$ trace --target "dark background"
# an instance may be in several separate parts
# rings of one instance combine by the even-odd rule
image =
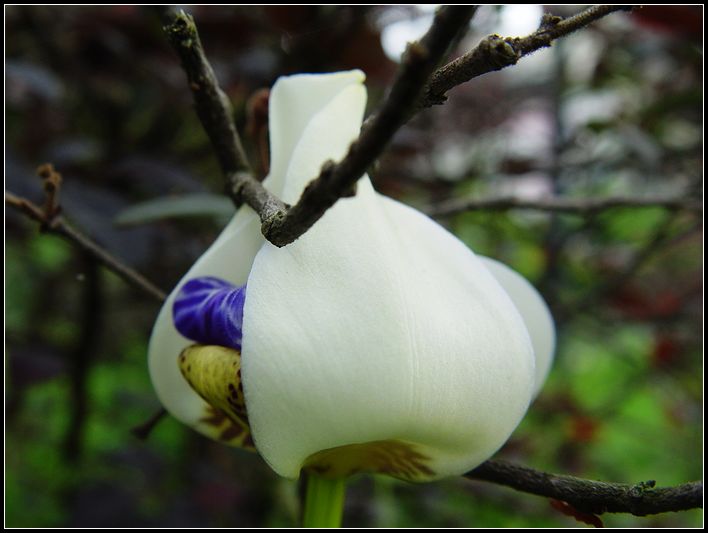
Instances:
[[[256,456],[211,442],[167,417],[144,442],[130,432],[160,408],[146,373],[146,344],[159,304],[128,286],[58,237],[40,234],[36,224],[13,212],[6,215],[5,279],[6,323],[6,526],[297,526],[298,483],[280,479]],[[442,221],[475,251],[508,263],[537,285],[554,310],[559,329],[557,358],[547,385],[499,456],[541,469],[609,481],[632,483],[653,479],[666,486],[702,478],[702,215],[653,209],[611,209],[591,217],[523,211],[465,213]],[[617,13],[500,73],[493,73],[452,90],[447,104],[424,112],[402,129],[371,175],[378,190],[421,208],[452,198],[513,194],[530,199],[553,193],[577,198],[615,195],[702,198],[702,7],[654,6],[631,14]],[[65,176],[60,199],[68,220],[168,291],[219,232],[231,210],[210,145],[192,109],[185,77],[163,34],[158,10],[135,7],[6,7],[6,189],[41,203],[41,184],[33,169],[49,161]],[[242,132],[249,130],[248,98],[283,74],[361,68],[366,72],[371,108],[379,101],[397,68],[380,45],[415,27],[424,27],[429,13],[413,7],[288,7],[193,7],[205,49],[229,98]],[[348,526],[407,526],[546,527],[582,525],[553,509],[545,499],[462,478],[418,486],[378,477],[359,477],[350,483],[344,522]],[[481,8],[459,52],[470,49],[480,38],[533,16],[489,6]],[[702,510],[643,517],[604,515],[606,526],[700,526]],[[258,160],[258,136],[243,135],[253,161]],[[562,15],[577,9],[553,8]]]

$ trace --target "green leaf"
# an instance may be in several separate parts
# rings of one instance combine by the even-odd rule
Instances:
[[[606,213],[604,217],[607,234],[610,240],[614,242],[640,242],[649,239],[660,225],[666,220],[667,215],[665,210],[661,208],[649,208],[645,209],[626,209],[616,210],[610,213]]]
[[[118,226],[129,226],[150,223],[170,218],[204,217],[215,218],[220,222],[231,217],[234,212],[234,206],[229,199],[219,195],[204,193],[177,196],[163,197],[133,205],[117,215],[114,221]]]
[[[38,235],[28,243],[32,256],[32,260],[36,262],[37,266],[43,270],[51,273],[55,273],[61,271],[72,256],[72,252],[70,244],[57,236],[48,234],[44,235]]]

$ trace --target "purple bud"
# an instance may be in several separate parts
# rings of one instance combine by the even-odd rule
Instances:
[[[246,285],[238,287],[216,277],[202,277],[190,280],[183,285],[173,304],[173,319],[176,329],[184,336],[191,340],[201,344],[222,346],[241,350],[243,311],[246,292]]]

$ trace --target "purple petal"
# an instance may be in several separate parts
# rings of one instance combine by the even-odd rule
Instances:
[[[202,277],[190,280],[183,285],[173,304],[173,319],[176,329],[185,337],[200,344],[224,346],[241,350],[243,311],[246,292],[246,285],[238,287],[216,277]]]

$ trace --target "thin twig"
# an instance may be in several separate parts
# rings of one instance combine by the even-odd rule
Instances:
[[[213,70],[206,58],[193,18],[184,12],[177,12],[171,24],[164,28],[173,47],[179,55],[193,95],[196,111],[214,148],[223,172],[227,174],[242,171],[249,172],[250,168],[239,136],[233,120],[230,101],[219,85]]]
[[[699,214],[703,212],[702,202],[693,199],[682,197],[627,197],[619,196],[602,198],[565,198],[559,197],[534,200],[529,200],[512,197],[507,197],[476,199],[458,199],[440,203],[429,207],[423,210],[430,216],[436,218],[446,218],[463,212],[484,210],[489,211],[504,211],[514,209],[525,209],[581,215],[587,215],[614,208],[647,208],[658,207],[674,211],[682,210],[694,212]]]
[[[163,408],[160,408],[147,420],[131,429],[131,433],[137,438],[141,440],[146,440],[158,423],[164,419],[168,414],[167,410]]]
[[[245,201],[265,220],[275,213],[283,212],[287,206],[268,191],[254,178],[234,122],[230,103],[228,98],[219,85],[213,70],[203,50],[194,19],[189,15],[181,11],[174,14],[171,22],[164,29],[173,47],[179,55],[192,92],[196,111],[215,151],[226,181],[226,193],[238,208]]]
[[[551,44],[553,40],[567,35],[613,12],[631,9],[631,6],[611,5],[596,5],[566,19],[546,14],[538,30],[526,37],[504,38],[498,35],[491,35],[483,39],[476,48],[437,70],[432,76],[419,103],[419,109],[445,103],[447,91],[474,78],[493,71],[497,71],[517,63],[519,59]]]
[[[367,122],[359,138],[351,145],[345,158],[339,163],[328,162],[322,167],[319,177],[308,185],[296,205],[284,212],[277,212],[263,221],[262,231],[265,237],[276,246],[283,246],[292,242],[305,232],[335,203],[342,197],[351,195],[356,183],[383,151],[395,133],[406,121],[430,75],[443,57],[450,43],[468,23],[477,8],[473,6],[448,6],[439,9],[432,26],[420,41],[410,44],[390,93],[378,112]]]
[[[634,485],[587,480],[571,476],[546,473],[531,468],[497,460],[490,460],[464,475],[470,479],[486,481],[510,487],[516,490],[567,502],[580,511],[594,514],[613,513],[629,513],[639,516],[698,508],[702,508],[703,489],[702,482],[698,481],[677,486],[656,488],[653,480],[640,483]]]
[[[73,386],[72,390],[74,407],[72,413],[72,418],[65,443],[65,452],[70,459],[78,458],[81,448],[81,435],[87,407],[85,395],[85,379],[91,351],[98,329],[100,302],[100,293],[99,272],[95,269],[99,262],[115,273],[130,285],[149,295],[161,303],[166,299],[166,294],[143,276],[123,263],[93,241],[74,228],[59,215],[61,208],[58,200],[61,184],[61,177],[51,164],[44,164],[38,168],[38,173],[42,179],[45,193],[44,207],[41,208],[29,200],[5,191],[5,203],[40,224],[40,231],[56,234],[63,237],[83,251],[88,270],[88,278],[85,294],[85,310],[87,314],[82,322],[86,326],[82,341],[75,354],[72,374]],[[134,434],[147,436],[152,429],[166,413],[163,408],[159,416],[154,417],[146,424],[133,430]]]
[[[702,221],[697,221],[686,229],[677,233],[671,230],[676,217],[666,218],[644,245],[635,252],[622,269],[599,284],[588,293],[573,302],[562,305],[554,309],[554,316],[558,317],[559,321],[566,322],[579,312],[592,309],[596,303],[609,295],[613,294],[620,288],[627,284],[646,263],[650,259],[658,252],[667,248],[673,244],[682,240],[702,228]]]
[[[63,217],[57,216],[48,221],[40,207],[28,200],[6,191],[5,196],[6,205],[9,205],[29,218],[39,223],[41,228],[47,232],[62,236],[98,260],[107,268],[115,273],[130,285],[147,294],[161,303],[166,297],[165,293],[139,273],[116,258],[103,248],[69,224]]]

